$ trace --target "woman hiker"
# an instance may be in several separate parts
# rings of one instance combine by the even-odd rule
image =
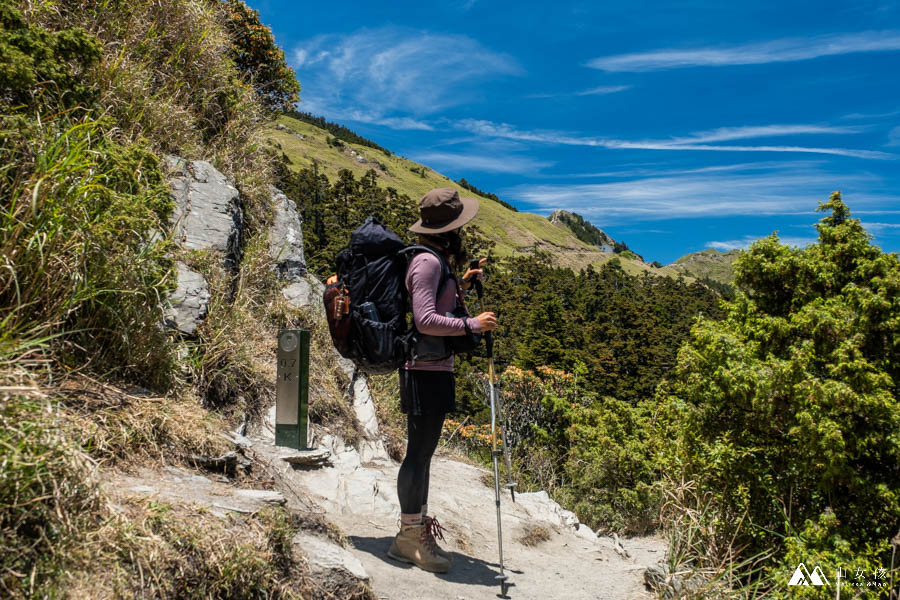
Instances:
[[[408,440],[406,455],[399,471],[397,484],[401,513],[400,531],[392,542],[388,555],[397,560],[414,564],[427,571],[447,573],[450,566],[450,555],[438,546],[434,535],[443,538],[440,525],[436,519],[427,515],[430,463],[437,446],[446,413],[455,411],[455,384],[453,372],[454,356],[450,354],[441,360],[410,360],[399,371],[401,410],[407,414]],[[408,267],[405,283],[410,296],[415,328],[425,336],[459,336],[474,332],[486,332],[496,328],[496,318],[493,312],[484,312],[476,318],[459,318],[447,316],[462,303],[462,295],[457,288],[468,289],[471,285],[471,277],[482,277],[481,269],[467,269],[461,284],[455,274],[457,266],[465,263],[466,257],[459,231],[478,212],[478,201],[472,198],[461,198],[451,187],[430,190],[419,202],[420,219],[408,229],[419,234],[419,244],[435,249],[450,266],[450,277],[439,291],[442,277],[442,260],[430,252],[421,251],[412,258]]]

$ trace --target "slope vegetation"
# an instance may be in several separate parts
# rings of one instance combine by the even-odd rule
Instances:
[[[718,282],[730,284],[734,278],[732,264],[742,251],[736,249],[724,252],[714,249],[707,249],[702,251],[685,255],[676,260],[673,264],[668,266],[673,270],[695,278],[708,278]]]

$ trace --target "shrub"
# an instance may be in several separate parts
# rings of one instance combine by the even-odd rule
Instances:
[[[100,59],[100,49],[97,40],[82,29],[77,27],[63,30],[55,33],[27,24],[19,11],[12,7],[8,0],[1,0],[0,5],[0,99],[12,105],[29,105],[40,102],[44,93],[63,106],[70,107],[90,101],[96,95],[96,88],[86,74]]]
[[[276,45],[271,30],[260,22],[258,11],[251,9],[241,0],[226,0],[225,5],[227,18],[226,26],[231,38],[231,54],[235,64],[245,79],[253,88],[261,103],[269,110],[286,111],[293,110],[299,99],[300,86],[296,79],[293,69],[286,64],[283,50]]]
[[[681,468],[685,480],[696,480],[700,497],[708,494],[718,515],[716,530],[749,553],[775,548],[771,577],[790,577],[781,568],[801,559],[831,572],[853,563],[890,565],[888,540],[900,529],[900,410],[897,400],[897,383],[900,379],[900,293],[900,265],[896,255],[882,253],[836,193],[818,209],[832,213],[818,224],[819,242],[801,251],[780,244],[776,235],[757,242],[735,262],[737,295],[720,324],[702,318],[681,350],[672,384],[659,389],[673,423],[675,444],[668,459]]]
[[[643,406],[632,407],[629,403],[587,392],[577,383],[584,375],[584,366],[579,364],[574,375],[542,366],[533,373],[512,367],[504,372],[502,390],[507,417],[507,433],[517,470],[516,476],[524,488],[546,489],[564,506],[575,511],[580,519],[593,528],[630,532],[647,532],[655,526],[660,491],[655,484],[659,474],[652,456],[656,443]]]

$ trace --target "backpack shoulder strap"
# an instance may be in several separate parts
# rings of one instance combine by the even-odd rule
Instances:
[[[451,272],[450,267],[445,258],[442,254],[433,248],[422,245],[411,245],[399,251],[399,253],[408,255],[410,260],[417,254],[421,252],[427,252],[437,257],[441,266],[441,276],[440,281],[436,295],[436,298],[440,296],[451,277]]]

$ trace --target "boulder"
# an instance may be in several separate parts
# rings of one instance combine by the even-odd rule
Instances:
[[[170,297],[165,312],[165,325],[187,335],[194,335],[197,328],[207,315],[210,296],[210,288],[203,276],[191,270],[183,263],[177,261],[177,287]]]
[[[303,249],[303,240],[301,226],[302,220],[295,203],[277,188],[271,187],[272,194],[273,220],[269,232],[269,253],[275,262],[275,271],[280,279],[291,282],[301,282],[303,277],[306,273],[306,266]],[[308,286],[308,282],[302,281]]]
[[[181,249],[218,251],[224,255],[226,266],[235,266],[240,259],[241,230],[243,218],[239,203],[239,191],[207,161],[188,161],[171,155],[165,158],[169,186],[175,206],[171,220],[174,241]]]
[[[575,530],[579,524],[577,517],[573,512],[563,509],[560,505],[550,498],[546,491],[542,490],[537,492],[516,494],[516,501],[526,509],[530,516],[537,520],[543,521],[555,526]]]

